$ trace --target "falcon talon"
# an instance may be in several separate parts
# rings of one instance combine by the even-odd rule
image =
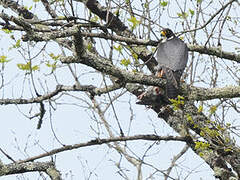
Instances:
[[[162,69],[160,71],[158,70],[156,74],[157,77],[162,78],[163,78],[163,75],[164,73]]]
[[[142,100],[146,93],[147,92],[144,92],[138,96],[137,99]]]

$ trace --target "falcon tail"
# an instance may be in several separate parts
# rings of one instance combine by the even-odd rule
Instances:
[[[165,74],[167,82],[166,87],[166,93],[167,97],[173,99],[177,97],[179,93],[179,83],[182,72],[183,71],[177,71],[175,72],[170,69],[165,67],[164,69],[163,67],[163,72],[164,70]]]
[[[178,89],[170,82],[167,82],[166,87],[166,93],[167,97],[171,99],[175,99],[178,95],[179,93]]]

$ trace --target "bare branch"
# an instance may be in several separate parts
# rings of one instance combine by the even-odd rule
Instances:
[[[85,143],[81,143],[72,145],[66,145],[60,148],[54,149],[48,152],[32,157],[28,158],[24,160],[21,160],[17,163],[22,163],[36,160],[37,159],[53,155],[61,152],[68,151],[73,149],[77,149],[82,147],[86,147],[95,145],[99,145],[113,142],[126,141],[144,140],[153,141],[180,141],[185,142],[186,140],[187,139],[183,137],[165,136],[159,136],[152,134],[148,135],[137,135],[133,136],[117,137],[113,137],[106,139],[97,139],[89,141]]]
[[[16,104],[24,104],[39,103],[44,102],[42,101],[50,99],[53,97],[57,95],[61,92],[66,91],[78,91],[89,92],[92,96],[99,95],[112,91],[118,89],[122,87],[122,86],[121,82],[120,84],[114,84],[114,85],[103,88],[98,88],[91,85],[92,86],[80,86],[76,85],[72,86],[68,86],[58,85],[55,90],[47,94],[33,98],[27,99],[19,98],[21,99],[0,99],[0,103],[1,105]]]

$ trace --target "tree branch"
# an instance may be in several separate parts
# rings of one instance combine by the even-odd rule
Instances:
[[[2,5],[4,6],[2,7],[9,8],[15,12],[20,16],[21,16],[22,14],[23,18],[28,19],[32,19],[34,16],[35,15],[26,9],[28,8],[25,8],[25,7],[18,4],[19,3],[12,0],[1,0],[0,3]]]
[[[53,18],[57,18],[57,14],[56,13],[51,7],[48,1],[46,0],[41,0],[41,1],[44,6],[46,10],[51,16]]]
[[[216,99],[223,98],[233,98],[240,97],[240,86],[225,86],[227,87],[217,88],[204,88],[196,87],[184,88],[183,91],[185,95],[190,100],[195,100],[200,101]]]
[[[80,32],[81,35],[85,37],[91,37],[102,38],[108,40],[112,40],[121,42],[125,42],[125,43],[134,45],[157,46],[159,42],[158,41],[148,40],[144,40],[130,37],[130,38],[123,36],[109,34],[101,33],[96,33]],[[56,40],[54,39],[68,37],[75,35],[77,32],[78,34],[78,28],[82,26],[81,25],[78,25],[71,27],[66,30],[53,32],[49,33],[39,34],[35,32],[36,33],[30,34],[32,35],[27,34],[23,37],[23,41],[27,41],[32,40],[36,42],[45,41]],[[240,61],[240,54],[237,54],[233,52],[230,52],[224,51],[216,47],[207,47],[199,45],[194,45],[188,44],[188,47],[190,51],[197,52],[201,54],[211,55],[228,60],[234,61],[239,63]],[[148,53],[146,60],[148,57],[148,61],[150,56]],[[140,51],[143,51],[142,47],[141,49],[140,47]],[[141,54],[143,52],[137,52]]]
[[[118,137],[114,137],[103,139],[97,139],[93,140],[83,143],[76,144],[72,145],[66,145],[60,148],[54,149],[45,153],[32,157],[28,158],[24,160],[21,160],[17,163],[23,163],[36,160],[37,159],[49,156],[62,152],[80,148],[83,147],[87,147],[95,145],[100,145],[113,142],[126,141],[144,140],[153,141],[180,141],[185,142],[187,138],[183,137],[165,136],[160,136],[152,134],[148,134],[150,135],[138,135],[132,136]]]
[[[24,173],[29,172],[33,172],[35,171],[40,172],[42,171],[49,175],[49,177],[53,180],[62,180],[60,172],[57,170],[53,162],[26,162],[24,163],[13,163],[5,165],[1,164],[0,167],[0,176],[2,176],[16,174]]]
[[[66,91],[80,91],[89,92],[92,96],[104,94],[118,89],[122,87],[124,85],[120,83],[119,84],[115,84],[104,88],[98,88],[91,85],[89,87],[88,85],[84,86],[80,86],[76,85],[72,86],[68,86],[58,85],[55,90],[47,94],[33,98],[27,99],[21,99],[23,98],[17,99],[0,99],[0,105],[17,104],[24,104],[39,103],[44,102],[42,101],[50,99],[53,97],[57,95],[61,92]]]
[[[146,75],[142,73],[126,71],[114,66],[106,59],[102,57],[98,57],[98,56],[90,52],[89,52],[86,56],[78,58],[72,56],[61,58],[61,62],[64,63],[79,63],[84,64],[93,68],[101,72],[114,76],[127,83],[138,83],[147,85],[151,85],[164,86],[167,82],[163,79],[157,78],[156,76],[152,76]]]

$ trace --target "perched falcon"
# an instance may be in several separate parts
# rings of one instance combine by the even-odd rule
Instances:
[[[161,36],[165,37],[164,38],[159,44],[157,48],[157,53],[156,58],[158,63],[157,68],[157,76],[160,77],[165,77],[167,81],[166,88],[166,95],[170,98],[176,98],[178,94],[178,93],[180,78],[186,66],[188,58],[188,48],[186,44],[181,40],[177,37],[175,35],[170,29],[166,28],[161,31]]]

